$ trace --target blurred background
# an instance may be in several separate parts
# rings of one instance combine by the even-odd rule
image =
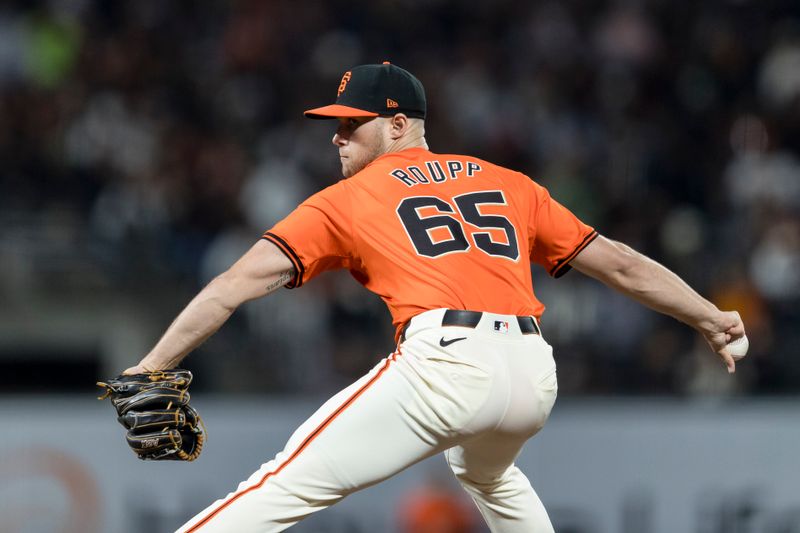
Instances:
[[[535,292],[547,307],[541,325],[556,352],[563,416],[611,396],[607,414],[632,409],[620,427],[651,419],[665,400],[680,425],[698,405],[796,406],[800,385],[800,11],[796,1],[690,1],[360,0],[342,1],[280,0],[192,1],[6,0],[0,8],[0,406],[28,432],[39,414],[49,424],[57,402],[90,398],[96,381],[136,363],[193,295],[309,195],[341,178],[331,124],[304,120],[302,110],[332,101],[342,73],[356,64],[388,60],[413,72],[426,86],[428,102],[427,138],[433,152],[471,154],[528,174],[601,234],[627,243],[669,267],[722,308],[739,310],[747,326],[751,352],[730,377],[692,329],[642,308],[575,272],[555,281],[534,269]],[[242,403],[323,399],[355,379],[393,349],[393,331],[383,303],[342,272],[243,306],[224,328],[185,362],[196,374],[197,397],[241,399]],[[25,422],[16,407],[32,398],[41,403]],[[800,494],[796,458],[786,480]],[[778,424],[798,428],[800,419],[790,414]],[[648,533],[646,515],[629,530]],[[125,446],[116,430],[108,449]],[[710,527],[696,531],[763,531]],[[255,455],[265,461],[275,449]]]

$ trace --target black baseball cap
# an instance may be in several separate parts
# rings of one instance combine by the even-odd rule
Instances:
[[[413,118],[426,118],[426,101],[424,88],[421,82],[409,72],[388,62],[381,64],[372,64],[356,66],[344,74],[339,85],[336,102],[333,104],[305,111],[304,116],[314,119],[329,119],[343,117],[372,117],[402,113]]]

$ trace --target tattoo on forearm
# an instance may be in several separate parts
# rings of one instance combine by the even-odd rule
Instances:
[[[266,287],[267,293],[272,292],[278,288],[287,284],[294,276],[294,268],[280,275],[280,277]]]

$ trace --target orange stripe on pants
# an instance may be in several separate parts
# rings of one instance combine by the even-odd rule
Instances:
[[[199,522],[190,528],[186,533],[191,533],[197,531],[211,519],[228,506],[242,496],[263,486],[267,479],[277,474],[281,471],[300,455],[300,454],[314,439],[320,435],[323,430],[373,384],[377,381],[380,376],[387,370],[389,366],[396,358],[399,352],[395,352],[391,356],[387,358],[386,362],[374,376],[351,396],[318,426],[309,435],[293,453],[282,463],[274,470],[265,474],[257,484],[235,494],[229,499]]]

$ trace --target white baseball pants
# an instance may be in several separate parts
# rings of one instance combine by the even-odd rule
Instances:
[[[526,476],[513,464],[523,444],[541,429],[549,415],[557,395],[556,371],[551,348],[538,334],[522,334],[514,316],[484,313],[477,327],[441,326],[444,308],[414,316],[397,351],[353,384],[331,398],[295,431],[283,450],[224,498],[217,501],[182,526],[178,532],[202,532],[271,533],[285,530],[312,513],[326,508],[356,491],[371,486],[436,453],[444,452],[451,469],[475,502],[493,533],[548,533],[553,531],[548,515]]]

